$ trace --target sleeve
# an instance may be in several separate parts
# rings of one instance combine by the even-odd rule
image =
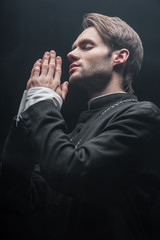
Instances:
[[[36,158],[40,160],[41,167],[43,176],[51,186],[58,191],[69,194],[84,196],[85,194],[97,192],[102,195],[105,188],[108,192],[115,187],[117,188],[122,184],[127,184],[127,180],[132,180],[136,181],[136,177],[150,171],[151,172],[158,166],[160,154],[158,153],[158,149],[160,133],[160,119],[159,112],[150,105],[135,106],[122,111],[115,114],[110,123],[105,125],[101,131],[96,136],[84,143],[78,148],[73,145],[66,134],[66,127],[65,122],[58,110],[49,103],[42,101],[28,109],[22,116],[24,125],[29,129],[34,146]],[[154,162],[150,160],[153,159],[153,153],[158,155],[154,158]]]
[[[45,211],[48,201],[52,202],[52,208],[53,212],[55,211],[58,197],[54,191],[49,187],[47,183],[41,175],[39,165],[35,159],[32,146],[30,141],[30,137],[26,128],[16,127],[16,121],[13,119],[13,123],[3,149],[1,165],[1,173],[0,177],[1,183],[0,211],[6,213],[17,213],[22,214],[26,213],[39,211],[41,212]]]

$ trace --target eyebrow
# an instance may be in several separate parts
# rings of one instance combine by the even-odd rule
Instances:
[[[95,42],[93,40],[86,38],[84,39],[82,39],[79,43],[79,45],[82,45],[87,43],[91,43],[91,44],[95,45]],[[71,49],[74,50],[76,47],[75,43],[74,42]]]

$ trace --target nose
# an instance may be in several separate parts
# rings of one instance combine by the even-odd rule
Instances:
[[[75,48],[74,50],[73,50],[67,54],[67,59],[68,57],[69,62],[71,62],[71,63],[78,60],[79,58],[78,54]]]

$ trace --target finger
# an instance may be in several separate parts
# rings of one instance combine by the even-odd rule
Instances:
[[[35,67],[38,65],[39,66],[41,66],[42,59],[38,59],[33,66],[31,73],[30,78],[33,76]]]
[[[54,90],[57,94],[59,94],[62,99],[62,95],[61,86],[57,85]]]
[[[64,101],[68,92],[68,88],[69,82],[65,81],[61,86],[61,94],[63,101]]]
[[[36,65],[33,70],[32,74],[32,78],[31,76],[29,80],[28,80],[26,88],[27,90],[32,87],[37,86],[37,84],[36,84],[40,74],[40,66]]]
[[[29,90],[30,86],[30,78],[29,81],[28,81],[26,86],[26,90]]]
[[[55,67],[56,61],[55,63],[56,59],[55,61],[56,54],[55,51],[51,50],[53,51],[50,51],[50,59],[49,66],[48,75],[49,77],[53,77],[55,73]]]
[[[35,84],[34,83],[30,78],[29,81],[28,81],[26,86],[26,90],[28,90],[33,87],[34,87]]]
[[[56,65],[55,72],[54,81],[55,79],[57,83],[58,82],[60,86],[60,81],[62,70],[61,69],[62,65],[62,61],[61,57],[57,56],[59,57],[56,57]]]
[[[29,81],[28,81],[26,86],[26,90],[28,90],[33,87],[35,86],[35,80],[29,79]]]
[[[34,78],[38,78],[40,74],[40,66],[38,64],[34,67],[31,79]]]
[[[43,63],[42,61],[41,74],[42,76],[46,76],[47,75],[49,66],[48,67],[50,57],[50,53],[49,52],[45,52],[45,54],[43,56],[43,61],[42,59]]]

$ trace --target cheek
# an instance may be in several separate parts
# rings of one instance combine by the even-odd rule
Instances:
[[[111,60],[109,56],[108,57],[108,52],[104,52],[104,49],[100,49],[98,52],[96,49],[96,51],[88,53],[88,55],[85,55],[83,59],[82,58],[83,65],[82,63],[83,67],[83,70],[86,70],[94,72],[98,70],[103,70],[103,72],[106,68],[106,70],[110,69],[111,64]]]
[[[93,57],[86,60],[85,63],[85,67],[89,69],[90,68],[92,68],[93,71],[95,67],[96,69],[101,63],[102,59],[101,59],[98,57],[94,55],[93,56]]]
[[[91,60],[90,61],[87,66],[89,67],[87,68],[94,72],[97,71],[101,71],[103,70],[104,72],[105,68],[107,70],[109,66],[107,65],[109,64],[107,60],[105,59],[107,58],[102,59],[102,57],[97,58],[99,57],[95,58]]]

